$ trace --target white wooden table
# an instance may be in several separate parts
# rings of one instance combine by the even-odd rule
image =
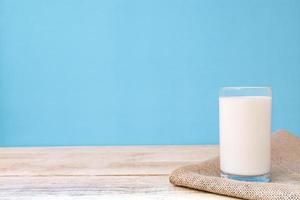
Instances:
[[[0,148],[0,200],[13,199],[35,199],[39,200],[44,199],[84,199],[88,200],[99,199],[209,199],[234,199],[227,197],[211,194],[173,186],[169,183],[168,174],[173,170],[182,165],[194,163],[205,160],[217,155],[218,151],[216,146],[130,146],[126,147],[61,147],[39,148]]]

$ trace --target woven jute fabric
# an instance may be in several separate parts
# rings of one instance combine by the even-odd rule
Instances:
[[[300,200],[300,139],[285,131],[279,131],[272,135],[272,162],[271,177],[272,181],[268,183],[247,182],[231,180],[220,177],[219,157],[217,157],[197,164],[184,166],[171,173],[170,177],[170,182],[176,186],[180,186],[199,190],[223,195],[245,199],[276,200]]]

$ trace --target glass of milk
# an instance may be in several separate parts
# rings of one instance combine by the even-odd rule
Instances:
[[[226,178],[243,181],[266,182],[270,182],[271,152],[271,122],[272,100],[272,92],[270,87],[225,87],[220,89],[219,100],[219,117],[220,151],[220,161],[221,177]]]

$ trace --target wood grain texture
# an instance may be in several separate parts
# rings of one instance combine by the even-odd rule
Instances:
[[[0,148],[0,199],[121,199],[228,199],[234,199],[227,197],[219,196],[212,194],[172,186],[169,182],[168,175],[171,171],[180,166],[205,160],[217,155],[218,151],[216,146],[146,146],[131,147],[61,147],[39,148]]]
[[[38,148],[4,148],[0,149],[0,176],[17,175],[118,175],[151,174],[168,174],[177,167],[185,164],[198,162],[209,158],[217,154],[218,150],[213,146],[205,146],[201,147],[191,146],[177,146],[155,147],[152,146],[148,147],[82,147]]]

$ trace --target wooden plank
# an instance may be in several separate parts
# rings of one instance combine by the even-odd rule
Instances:
[[[234,198],[225,197],[203,192],[196,191],[172,186],[168,180],[168,176],[158,175],[157,176],[153,175],[154,176],[56,176],[44,176],[40,177],[36,176],[30,177],[2,177],[0,180],[0,199],[63,199],[142,199],[216,199],[225,200]]]
[[[218,150],[216,146],[133,146],[129,147],[61,147],[39,148],[0,148],[0,176],[10,176],[23,175],[31,176],[35,175],[39,176],[62,175],[135,175],[141,174],[160,175],[168,174],[173,170],[182,165],[199,162],[210,158],[218,154]]]
[[[60,147],[38,148],[0,148],[0,199],[8,200],[21,199],[53,199],[57,200],[61,199],[65,200],[72,199],[89,199],[87,200],[100,199],[234,199],[207,193],[176,187],[169,183],[168,174],[178,167],[187,164],[196,163],[210,158],[218,154],[218,148],[215,146],[131,146],[129,147]]]

